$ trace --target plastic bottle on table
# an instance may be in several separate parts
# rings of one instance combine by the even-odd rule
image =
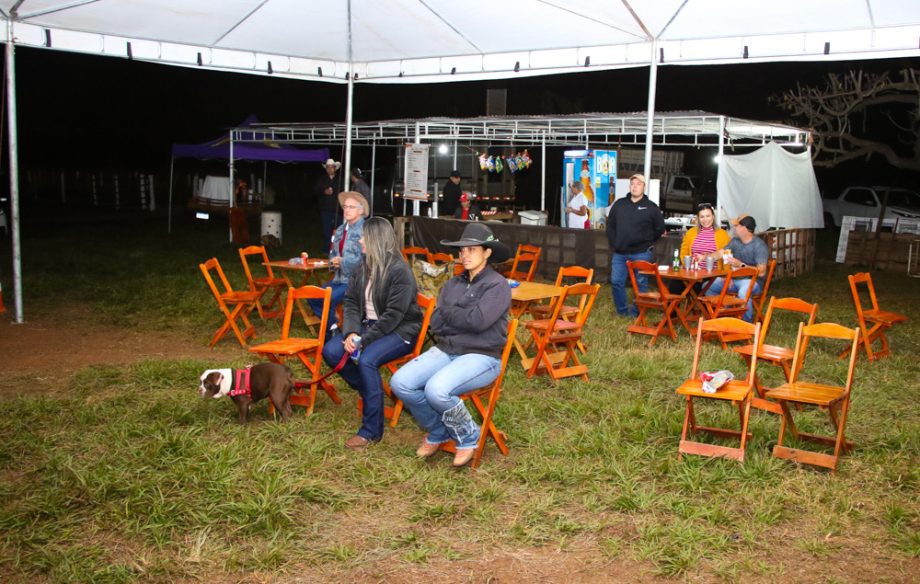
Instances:
[[[676,272],[680,270],[680,264],[679,249],[675,249],[674,252],[672,264],[672,270]]]

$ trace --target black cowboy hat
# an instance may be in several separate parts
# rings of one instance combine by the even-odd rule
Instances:
[[[471,222],[466,225],[459,241],[451,241],[441,240],[441,245],[452,247],[458,247],[481,246],[492,250],[489,261],[493,263],[499,263],[505,261],[511,257],[511,252],[508,246],[498,240],[494,235],[488,225],[478,222]]]

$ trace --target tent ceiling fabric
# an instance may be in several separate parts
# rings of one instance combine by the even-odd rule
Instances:
[[[832,60],[920,55],[920,2],[901,0],[613,0],[517,0],[510,2],[475,0],[0,0],[3,19],[9,21],[11,9],[19,3],[14,20],[14,41],[23,45],[123,57],[175,65],[341,82],[352,68],[358,81],[383,82],[463,81],[649,65],[653,51],[660,64],[707,64],[793,60]]]

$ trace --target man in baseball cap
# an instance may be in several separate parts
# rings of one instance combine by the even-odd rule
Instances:
[[[763,285],[769,259],[769,250],[763,239],[755,236],[756,222],[752,216],[742,215],[732,221],[734,236],[724,249],[731,251],[732,257],[728,261],[731,268],[735,269],[749,266],[758,268],[758,276],[754,278],[732,278],[729,285],[729,292],[743,298],[748,295],[749,288],[753,286],[743,319],[751,323],[753,319],[753,297],[760,293]],[[718,295],[722,290],[725,284],[724,278],[719,277],[715,280],[708,290],[706,295]],[[722,254],[719,249],[714,254]]]

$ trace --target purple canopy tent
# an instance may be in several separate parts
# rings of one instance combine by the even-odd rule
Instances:
[[[291,163],[325,162],[330,156],[327,148],[302,149],[297,147],[268,140],[257,142],[235,143],[231,144],[229,134],[200,144],[173,144],[171,150],[168,226],[168,232],[171,232],[171,218],[174,166],[175,158],[195,158],[203,160],[229,160],[231,168],[236,160]],[[238,127],[250,127],[259,123],[255,115],[250,115]],[[232,199],[229,206],[233,206]],[[232,176],[227,180],[232,180]]]

